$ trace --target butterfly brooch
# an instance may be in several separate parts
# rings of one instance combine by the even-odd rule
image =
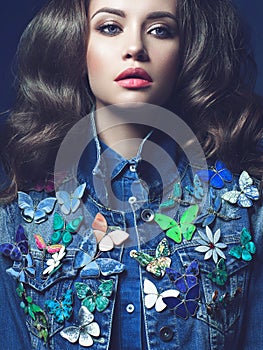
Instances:
[[[34,236],[36,244],[39,250],[41,250],[45,252],[47,251],[48,253],[53,254],[60,251],[60,249],[64,246],[61,244],[50,244],[46,243],[42,236],[39,234],[35,234]]]
[[[85,306],[81,306],[78,316],[79,322],[79,326],[71,326],[63,329],[60,333],[60,335],[71,343],[75,343],[78,341],[80,346],[86,347],[90,347],[94,344],[93,337],[100,337],[100,328],[97,322],[93,322],[94,316]]]
[[[39,313],[44,313],[43,309],[37,305],[33,303],[33,300],[31,296],[27,296],[25,289],[22,283],[19,283],[17,288],[16,291],[18,295],[22,300],[20,304],[21,308],[24,310],[25,314],[29,314],[32,319],[35,320],[36,320],[36,314]]]
[[[177,243],[182,243],[182,236],[187,240],[191,240],[196,228],[193,222],[197,216],[197,214],[199,209],[197,204],[195,204],[186,209],[182,215],[179,224],[173,219],[165,215],[160,213],[156,213],[154,217],[155,222],[159,225],[162,230],[165,231],[167,237],[171,238],[173,240]]]
[[[95,235],[98,245],[100,251],[106,252],[112,250],[115,246],[119,246],[123,243],[128,239],[129,235],[128,233],[124,231],[119,229],[115,229],[111,230],[111,228],[108,228],[107,222],[105,218],[101,213],[97,213],[93,222],[92,226],[94,235]]]
[[[252,240],[252,237],[248,229],[244,228],[242,229],[240,237],[241,244],[242,245],[233,247],[229,252],[229,254],[238,259],[241,259],[245,261],[251,261],[252,259],[252,255],[256,253],[256,248],[255,244]]]
[[[83,218],[82,216],[79,216],[68,223],[66,223],[62,216],[58,213],[56,213],[58,212],[54,213],[53,224],[53,229],[54,231],[52,235],[51,240],[52,244],[58,244],[61,240],[63,245],[67,247],[72,241],[73,240],[73,236],[72,235],[77,232],[82,222]]]
[[[26,193],[19,191],[18,192],[18,205],[21,210],[21,214],[23,218],[25,221],[30,223],[33,221],[37,224],[39,224],[47,220],[47,215],[51,213],[53,210],[55,206],[56,200],[56,198],[49,197],[42,200],[36,205],[34,203],[32,198]]]
[[[150,310],[153,306],[157,312],[160,312],[164,310],[167,306],[163,301],[163,297],[178,297],[179,293],[180,292],[174,289],[170,289],[163,292],[159,293],[154,283],[147,279],[144,280],[144,285],[143,290],[146,295],[145,296],[145,307]]]
[[[34,278],[36,273],[35,267],[33,263],[33,258],[32,260],[31,254],[27,253],[29,254],[23,256],[22,260],[13,264],[13,267],[7,269],[6,272],[11,276],[16,279],[20,282],[24,283],[27,282],[27,278]]]
[[[169,258],[170,252],[168,240],[165,237],[157,246],[155,253],[155,257],[143,252],[138,252],[135,250],[131,250],[130,253],[130,257],[134,258],[141,266],[146,267],[146,270],[156,277],[158,277],[162,278],[165,274],[166,268],[171,266],[171,259]]]
[[[113,274],[120,273],[124,271],[125,265],[116,260],[109,258],[99,258],[100,253],[96,255],[97,251],[97,247],[96,240],[95,236],[93,234],[89,237],[85,238],[80,245],[79,249],[75,255],[74,266],[75,269],[81,268],[80,277],[83,278],[98,278],[101,274],[104,276],[108,276]]]
[[[204,190],[202,184],[198,175],[196,174],[195,174],[193,182],[193,186],[191,185],[186,186],[185,188],[189,193],[189,194],[195,198],[195,199],[200,200],[204,197]]]
[[[189,205],[189,203],[181,199],[182,195],[182,189],[180,183],[175,183],[172,194],[168,196],[168,200],[160,204],[160,209],[166,209],[174,207],[176,204],[177,203],[184,205]]]
[[[16,232],[16,236],[15,238],[16,242],[14,244],[12,243],[6,243],[0,244],[0,252],[4,255],[10,258],[14,261],[21,261],[23,256],[28,254],[29,247],[28,244],[28,240],[25,234],[24,229],[20,224]]]
[[[212,187],[218,189],[222,189],[224,186],[226,181],[227,183],[232,182],[233,178],[232,173],[226,168],[225,164],[221,161],[217,160],[214,167],[211,169],[198,171],[197,174],[201,180],[205,182],[209,182]]]
[[[34,321],[33,326],[35,333],[35,334],[39,339],[43,339],[45,343],[47,343],[49,334],[48,329],[48,321],[45,313],[42,308],[34,303],[33,304],[33,300],[31,296],[27,296],[23,283],[20,282],[17,287],[16,290],[17,295],[22,299],[20,306],[24,311],[24,313],[29,315]]]
[[[80,204],[80,200],[82,197],[84,193],[86,187],[86,183],[83,183],[75,189],[72,193],[68,193],[67,191],[58,191],[57,190],[56,195],[58,202],[61,206],[61,210],[63,214],[67,215],[71,213],[74,213],[78,208]]]
[[[198,282],[197,277],[199,273],[199,263],[197,260],[193,260],[186,269],[184,274],[181,273],[175,269],[171,268],[166,268],[166,272],[170,280],[180,292],[185,293]]]
[[[259,193],[258,189],[254,184],[253,186],[253,181],[252,179],[246,171],[243,171],[240,176],[239,179],[239,184],[240,190],[235,190],[229,191],[223,194],[222,197],[224,200],[232,204],[236,204],[236,203],[241,207],[246,207],[244,208],[250,207],[253,205],[253,201],[255,201],[259,199]]]
[[[200,287],[198,283],[188,289],[184,297],[183,298],[168,296],[170,297],[163,297],[162,299],[164,303],[169,307],[167,308],[174,310],[175,315],[186,320],[190,316],[195,316],[197,312],[198,308],[198,301],[200,297]]]
[[[201,224],[202,222],[202,227],[208,226],[212,224],[215,220],[217,218],[219,218],[225,221],[235,220],[240,219],[241,216],[235,215],[225,215],[222,213],[220,211],[222,207],[222,200],[219,196],[215,196],[217,197],[211,199],[211,205],[212,206],[207,209],[206,208],[206,213],[204,214],[199,215],[194,222],[196,224]]]
[[[207,277],[211,280],[217,285],[219,286],[223,286],[226,284],[228,277],[228,275],[226,267],[226,263],[224,259],[222,257],[218,262],[215,269],[211,272],[207,274]]]
[[[64,293],[59,301],[55,300],[46,300],[45,305],[49,313],[49,314],[53,315],[54,319],[57,323],[64,323],[65,320],[68,320],[71,316],[73,309],[73,293],[71,289],[68,289],[65,294]]]
[[[88,285],[84,283],[78,282],[75,283],[75,288],[79,299],[82,300],[82,305],[87,307],[87,308],[90,312],[94,312],[95,309],[100,312],[102,312],[107,308],[109,304],[109,300],[108,298],[112,295],[113,289],[113,280],[106,280],[101,283],[95,291]]]

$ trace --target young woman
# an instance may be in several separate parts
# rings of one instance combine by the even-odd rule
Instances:
[[[9,141],[3,153],[3,163],[7,175],[0,214],[1,230],[1,344],[8,349],[129,349],[259,349],[263,341],[261,308],[262,302],[262,196],[260,185],[262,174],[262,103],[250,86],[252,60],[246,47],[236,11],[228,0],[183,1],[179,0],[149,0],[128,2],[124,0],[53,0],[34,18],[22,36],[18,52],[17,102],[9,118],[7,128]]]

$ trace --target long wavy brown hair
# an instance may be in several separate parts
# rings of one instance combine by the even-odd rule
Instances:
[[[229,0],[177,0],[180,42],[180,71],[176,88],[169,107],[185,119],[194,130],[198,137],[208,158],[221,158],[234,172],[245,168],[258,178],[263,175],[263,155],[256,149],[262,139],[262,99],[253,93],[254,66],[252,57],[244,39],[243,30],[236,10]],[[24,190],[44,179],[48,172],[52,171],[58,148],[69,129],[81,118],[91,111],[94,101],[94,97],[89,87],[86,68],[86,52],[88,32],[87,14],[88,0],[52,0],[44,7],[28,26],[21,38],[17,55],[17,100],[8,120],[7,128],[9,141],[3,153],[4,163],[11,182],[9,187],[2,195],[2,201],[9,201],[16,196],[17,188]]]

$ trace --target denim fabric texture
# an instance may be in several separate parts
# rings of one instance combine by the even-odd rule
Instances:
[[[90,349],[99,350],[174,350],[179,349],[192,350],[196,349],[205,350],[252,350],[261,349],[263,345],[263,292],[263,247],[262,241],[263,225],[263,211],[261,199],[249,209],[231,205],[223,201],[221,210],[227,215],[241,218],[227,221],[217,216],[211,228],[213,233],[220,228],[221,232],[221,239],[227,246],[225,250],[228,278],[227,283],[223,286],[218,286],[206,276],[216,268],[213,259],[204,260],[204,254],[194,251],[198,244],[198,231],[205,233],[205,228],[199,225],[191,241],[184,240],[179,244],[168,238],[170,251],[171,266],[182,274],[195,258],[199,263],[198,281],[200,285],[200,296],[198,310],[195,316],[186,320],[176,316],[173,310],[166,309],[161,312],[145,308],[144,280],[148,279],[156,285],[159,293],[168,289],[174,288],[166,274],[163,278],[155,278],[130,255],[132,248],[155,257],[157,245],[166,235],[154,221],[145,222],[141,214],[146,209],[155,213],[159,210],[160,202],[168,199],[176,182],[180,181],[182,189],[193,183],[193,175],[199,170],[198,165],[190,165],[171,140],[163,142],[163,138],[155,130],[143,141],[136,157],[129,160],[125,159],[105,145],[99,142],[93,128],[94,140],[86,149],[80,161],[78,176],[79,183],[87,182],[86,192],[82,204],[76,213],[64,216],[67,222],[78,215],[83,215],[85,206],[85,219],[78,232],[74,234],[73,241],[67,248],[60,268],[46,279],[40,278],[45,265],[43,252],[37,248],[33,234],[41,234],[45,241],[49,242],[53,229],[53,216],[55,212],[61,213],[60,205],[56,204],[54,211],[45,222],[38,224],[25,222],[16,202],[0,208],[1,243],[15,242],[15,234],[19,224],[24,227],[28,239],[36,273],[34,278],[27,277],[25,287],[27,294],[45,311],[49,321],[49,341],[46,346],[43,340],[38,338],[33,319],[20,308],[20,300],[16,292],[17,282],[5,271],[13,265],[17,267],[20,264],[0,254],[0,271],[1,275],[0,296],[1,303],[0,318],[1,348],[9,350],[17,349],[56,350],[85,349],[77,342],[73,344],[59,335],[61,330],[71,325],[77,325],[78,315],[81,303],[76,294],[74,283],[84,282],[96,290],[102,280],[110,279],[114,281],[114,290],[107,308],[102,312],[94,311],[94,321],[100,325],[100,337],[93,337],[94,343]],[[78,254],[83,240],[87,242],[87,253],[94,254],[95,241],[91,226],[97,212],[104,215],[109,226],[117,226],[129,233],[129,238],[123,246],[101,254],[99,258],[111,258],[125,265],[124,272],[103,277],[83,279],[80,275],[83,255]],[[72,289],[74,294],[73,315],[65,323],[60,324],[46,311],[45,303],[47,299],[59,300],[68,289]],[[144,161],[144,143],[148,138],[168,151],[177,166],[178,173],[172,172],[169,164],[161,164],[162,160],[158,159],[162,172],[162,176],[151,166],[150,161]],[[229,255],[230,249],[240,244],[240,235],[243,228],[247,228],[251,233],[257,249],[252,261],[247,262]],[[227,292],[232,297],[239,291],[236,299],[211,316],[206,305],[211,304],[215,289],[221,297]],[[166,215],[179,219],[186,208],[182,204],[161,211]],[[234,180],[215,192],[220,195],[238,185],[238,176],[234,176]],[[30,191],[30,195],[36,203],[49,195],[43,192]],[[211,199],[208,194],[201,208],[201,213],[206,213],[211,206]],[[188,192],[184,190],[184,197],[186,201],[194,200]],[[152,154],[153,159],[159,155]]]

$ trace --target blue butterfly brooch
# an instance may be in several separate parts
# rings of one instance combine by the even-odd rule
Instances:
[[[48,311],[52,316],[53,314],[54,320],[58,323],[64,323],[64,321],[69,319],[71,316],[73,309],[73,293],[71,289],[68,289],[65,294],[63,294],[60,300],[46,300],[45,305]]]
[[[190,263],[190,265],[186,268],[185,273],[182,274],[175,269],[167,268],[166,271],[171,281],[180,292],[184,294],[184,296],[172,297],[174,296],[166,296],[162,298],[163,302],[168,306],[168,308],[174,311],[175,315],[186,320],[190,316],[195,316],[198,309],[198,301],[200,298],[200,287],[198,282],[197,277],[199,273],[199,264],[197,260],[195,260]]]
[[[190,316],[194,317],[196,315],[199,305],[198,306],[198,301],[200,297],[200,287],[198,283],[188,289],[184,297],[164,297],[162,298],[163,302],[167,305],[168,308],[174,311],[175,315],[186,320]]]
[[[25,221],[30,223],[33,221],[37,224],[39,224],[47,220],[47,215],[51,213],[53,210],[55,206],[56,200],[57,202],[56,198],[49,197],[42,200],[37,204],[35,204],[32,198],[26,193],[19,191],[18,194],[18,205],[21,210],[21,214],[23,218]]]
[[[228,170],[223,162],[219,160],[217,160],[214,167],[211,169],[198,171],[197,173],[200,179],[205,182],[209,182],[212,187],[218,189],[222,189],[224,186],[226,181],[228,183],[233,180],[233,176],[231,172]]]
[[[212,224],[215,220],[217,218],[219,218],[225,221],[235,220],[240,219],[240,216],[236,215],[224,215],[227,213],[223,213],[222,206],[222,201],[221,197],[215,195],[211,187],[210,191],[210,195],[211,207],[207,208],[205,213],[200,215],[195,219],[194,223],[197,224],[201,224],[202,222],[202,227],[208,226]]]
[[[124,271],[125,265],[116,260],[109,258],[98,258],[101,253],[100,250],[97,255],[97,242],[95,237],[93,234],[90,236],[85,238],[80,245],[79,249],[75,255],[74,266],[75,269],[81,269],[80,276],[82,278],[98,278],[101,274],[104,276],[108,276],[113,274],[120,273]]]
[[[199,263],[197,260],[193,260],[186,269],[184,273],[181,273],[175,269],[171,268],[166,268],[166,272],[170,280],[180,292],[185,293],[187,292],[187,290],[197,284],[197,277],[199,273]]]
[[[58,202],[61,206],[61,210],[63,214],[67,215],[71,213],[74,213],[78,208],[80,204],[80,200],[82,197],[84,193],[86,187],[86,183],[83,183],[75,189],[72,193],[68,193],[67,191],[58,191],[57,190],[56,195]]]
[[[254,184],[253,186],[253,181],[252,179],[246,171],[243,171],[240,176],[239,179],[239,184],[240,190],[235,190],[229,191],[223,194],[222,197],[224,200],[232,204],[237,204],[241,207],[246,207],[244,208],[250,207],[253,205],[253,201],[255,201],[259,199],[259,193],[258,189]]]
[[[28,240],[25,234],[24,228],[20,225],[19,225],[18,229],[16,232],[15,243],[6,243],[0,244],[0,252],[4,255],[10,258],[14,261],[21,261],[23,256],[28,254],[29,248],[28,244]]]

